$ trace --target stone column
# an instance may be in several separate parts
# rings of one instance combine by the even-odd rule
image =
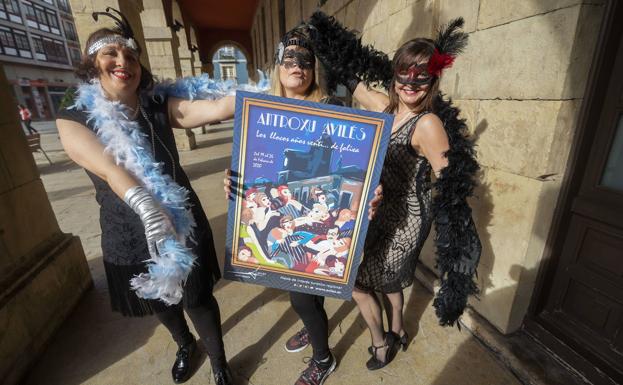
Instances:
[[[193,74],[198,77],[202,73],[200,56],[198,48],[200,43],[198,42],[196,30],[194,26],[190,26],[190,40],[191,46],[198,47],[192,54],[192,60]]]
[[[2,136],[0,143],[0,231],[0,329],[2,333],[0,340],[0,376],[5,384],[17,384],[27,369],[42,351],[47,342],[75,306],[83,294],[92,284],[89,270],[79,237],[61,232],[47,196],[31,153],[14,109],[15,103],[3,70],[0,65],[0,99],[7,101],[0,106],[0,129]]]
[[[158,77],[165,79],[174,79],[180,77],[182,74],[179,62],[178,47],[177,40],[172,32],[171,28],[167,25],[163,4],[161,0],[143,0],[144,9],[141,13],[141,18],[146,46],[146,50],[150,59],[153,74]]]
[[[209,63],[202,63],[202,67],[201,70],[203,73],[207,73],[212,79],[214,75],[214,64],[211,62],[207,62]]]
[[[175,79],[181,77],[183,73],[180,63],[180,42],[177,35],[167,24],[163,2],[160,0],[143,0],[144,9],[141,13],[141,17],[147,50],[151,66],[152,73],[160,79]],[[191,150],[197,147],[194,134],[190,129],[185,130],[174,130],[174,134],[178,150]],[[178,4],[173,0],[173,8],[176,9],[181,20],[181,15]]]
[[[146,68],[151,69],[145,44],[140,14],[143,9],[142,1],[132,0],[128,1],[108,0],[70,0],[70,3],[75,22],[76,29],[80,42],[83,51],[89,34],[100,28],[107,27],[114,27],[114,23],[111,18],[103,17],[95,23],[91,15],[94,11],[105,11],[106,7],[111,7],[119,10],[125,15],[133,29],[136,39],[143,49],[141,56],[141,62]]]
[[[192,53],[189,48],[189,30],[191,30],[190,25],[183,16],[177,1],[172,1],[172,12],[174,21],[180,22],[184,26],[174,33],[178,41],[178,52],[182,76],[193,76]]]

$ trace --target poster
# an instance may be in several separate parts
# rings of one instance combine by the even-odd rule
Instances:
[[[288,290],[346,299],[350,298],[363,249],[368,222],[368,203],[372,198],[379,179],[393,120],[391,115],[239,91],[236,96],[236,106],[231,169],[235,186],[229,202],[224,278]]]

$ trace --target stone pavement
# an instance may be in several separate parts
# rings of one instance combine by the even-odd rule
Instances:
[[[153,317],[133,319],[123,317],[109,310],[106,281],[101,260],[98,212],[91,183],[84,171],[71,162],[62,150],[53,123],[37,123],[42,129],[42,145],[54,163],[49,165],[42,154],[34,154],[55,213],[62,230],[80,236],[94,280],[94,288],[89,291],[55,336],[24,382],[28,385],[119,384],[172,384],[170,369],[175,356],[176,346],[163,326]],[[406,352],[400,352],[394,362],[379,371],[369,372],[364,365],[368,357],[369,334],[353,303],[328,298],[326,304],[330,326],[330,345],[339,362],[338,370],[327,380],[326,385],[351,384],[367,385],[390,384],[436,385],[519,385],[518,380],[482,345],[465,329],[438,327],[431,303],[432,295],[417,283],[405,293],[407,330],[414,339]],[[303,325],[289,305],[287,293],[273,289],[222,280],[216,287],[215,295],[220,302],[226,350],[238,384],[269,385],[293,384],[311,353],[311,347],[299,353],[287,353],[283,347],[285,340]],[[226,222],[226,205],[222,190],[223,170],[230,164],[232,129],[226,124],[210,129],[206,135],[197,131],[198,150],[181,153],[182,162],[211,222],[220,255],[223,259]],[[209,362],[204,353],[200,360],[201,364],[188,384],[213,384]]]

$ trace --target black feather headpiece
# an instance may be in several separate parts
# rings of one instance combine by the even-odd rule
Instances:
[[[467,43],[468,35],[460,30],[464,24],[463,18],[459,17],[439,29],[437,36],[434,42],[435,49],[428,63],[428,73],[433,76],[440,76],[443,70],[449,67],[453,64],[454,60],[458,54],[462,53]]]
[[[115,22],[116,28],[121,34],[121,35],[127,39],[134,38],[134,33],[126,17],[118,10],[111,7],[107,7],[104,12],[93,12],[92,16],[95,21],[99,21],[98,20],[99,15],[110,17]],[[111,12],[113,10],[114,14]]]
[[[92,43],[87,49],[87,54],[91,55],[95,53],[104,46],[108,44],[115,43],[121,44],[140,53],[140,48],[134,38],[134,33],[127,19],[119,10],[109,7],[108,6],[104,12],[93,12],[92,15],[93,19],[97,22],[100,15],[110,17],[115,23],[114,31],[119,33],[119,35],[110,36],[106,36]]]
[[[468,34],[460,30],[464,24],[464,19],[461,17],[454,19],[449,23],[439,29],[437,36],[434,42],[436,47],[440,53],[448,54],[456,57],[464,50],[467,44]]]

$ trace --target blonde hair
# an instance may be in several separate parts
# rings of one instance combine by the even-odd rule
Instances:
[[[307,91],[305,96],[305,100],[315,102],[321,102],[327,95],[320,83],[319,76],[317,76],[318,72],[318,63],[313,72],[313,81]],[[271,89],[270,94],[276,96],[285,97],[285,92],[281,84],[279,76],[279,72],[280,68],[279,64],[275,64],[275,65],[271,74]]]

